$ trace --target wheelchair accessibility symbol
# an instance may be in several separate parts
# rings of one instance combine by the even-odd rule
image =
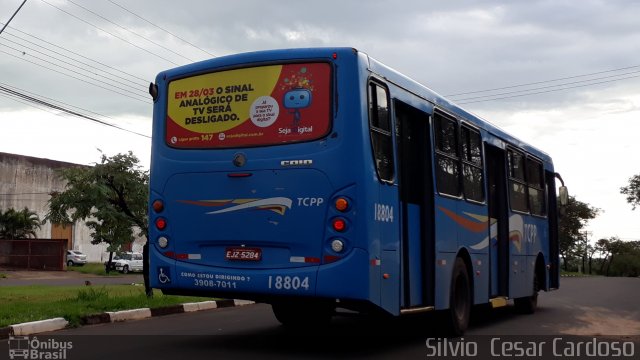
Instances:
[[[169,276],[170,272],[169,267],[158,267],[158,279],[160,283],[165,284],[172,282]]]

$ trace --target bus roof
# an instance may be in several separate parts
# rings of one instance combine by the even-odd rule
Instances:
[[[298,59],[302,60],[312,58],[331,58],[334,53],[339,57],[358,53],[364,56],[368,70],[380,77],[430,102],[439,108],[468,122],[488,132],[507,143],[524,150],[546,162],[552,163],[550,156],[541,150],[509,134],[495,125],[484,119],[467,111],[426,86],[416,81],[394,69],[376,60],[365,53],[349,47],[315,47],[313,48],[300,48],[256,51],[223,56],[190,64],[164,71],[158,74],[156,82],[163,78],[178,78],[191,76],[216,69],[231,68],[253,63],[263,63],[282,60],[289,61]]]

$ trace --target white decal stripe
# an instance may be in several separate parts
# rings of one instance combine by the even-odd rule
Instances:
[[[471,248],[475,250],[479,250],[483,249],[488,246],[489,246],[489,237],[485,237],[482,241],[476,244],[470,246]],[[495,223],[491,225],[490,230],[490,237],[493,238],[497,236],[497,223]]]
[[[292,204],[292,200],[288,198],[282,197],[275,197],[271,198],[253,201],[246,203],[234,206],[224,209],[211,212],[207,212],[206,214],[217,214],[235,211],[250,208],[262,206],[277,205],[285,206],[290,209]]]

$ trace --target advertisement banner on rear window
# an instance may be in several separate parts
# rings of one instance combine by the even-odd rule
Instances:
[[[166,141],[168,145],[178,148],[220,148],[271,145],[314,140],[324,136],[330,131],[330,99],[331,67],[326,63],[291,64],[264,66],[231,70],[205,74],[169,82],[166,127]]]

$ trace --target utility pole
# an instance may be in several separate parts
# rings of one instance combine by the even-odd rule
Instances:
[[[24,0],[22,3],[10,18],[4,25],[0,31],[0,35],[8,25],[13,19],[23,6],[26,2],[28,0]]]
[[[586,270],[585,261],[588,256],[589,256],[588,252],[589,240],[589,236],[593,233],[590,231],[583,231],[584,235],[583,239],[584,243],[584,250],[583,248],[584,253],[582,255],[582,273],[586,275]],[[591,269],[589,265],[589,273],[591,273]]]

